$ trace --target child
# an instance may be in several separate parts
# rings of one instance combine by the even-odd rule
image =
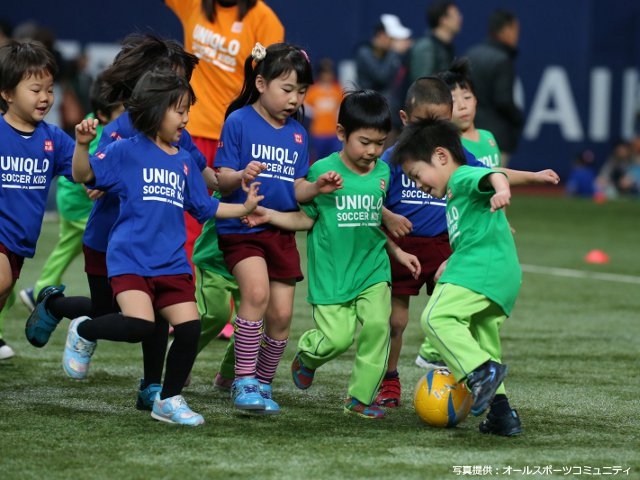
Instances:
[[[480,426],[480,432],[509,436],[521,433],[521,427],[517,412],[510,407],[502,382],[507,373],[507,367],[501,363],[500,327],[511,312],[520,288],[522,276],[512,233],[502,209],[510,203],[511,194],[508,181],[504,173],[489,169],[474,168],[467,165],[456,125],[444,120],[427,119],[416,124],[405,127],[395,147],[392,159],[420,189],[436,198],[447,198],[446,214],[448,231],[453,252],[421,317],[422,326],[432,344],[436,347],[457,381],[465,381],[473,396],[472,414],[479,416],[491,405],[491,410]],[[497,392],[501,393],[500,401],[492,401]]]
[[[59,216],[59,226],[60,230],[58,242],[44,264],[40,277],[33,286],[20,291],[20,298],[26,307],[32,312],[36,304],[35,299],[43,288],[52,285],[58,285],[64,273],[73,260],[82,252],[82,238],[93,203],[92,199],[100,192],[88,190],[81,184],[73,183],[63,177],[59,177],[56,192],[56,203]],[[124,108],[121,102],[109,103],[102,96],[102,82],[99,77],[91,86],[90,99],[93,113],[88,118],[98,118],[97,136],[90,146],[90,153],[95,152],[103,127],[121,114]]]
[[[3,113],[0,119],[0,169],[2,173],[0,188],[0,282],[0,310],[4,308],[18,278],[25,258],[33,257],[43,218],[48,192],[54,177],[61,174],[71,178],[71,160],[73,149],[73,140],[59,128],[49,124],[43,120],[53,105],[53,78],[57,71],[56,60],[40,42],[26,42],[10,41],[0,48],[0,109]],[[12,356],[13,352],[0,337],[0,346],[6,359]]]
[[[391,259],[392,285],[391,342],[388,370],[376,401],[388,407],[399,407],[401,400],[401,385],[397,367],[402,345],[402,337],[408,323],[410,297],[418,295],[422,286],[426,285],[427,295],[432,294],[438,270],[444,265],[451,252],[447,230],[445,213],[446,199],[434,197],[421,191],[402,171],[398,165],[391,165],[391,175],[389,193],[383,214],[383,225],[395,237],[399,247],[419,257],[422,266],[420,278],[415,279],[408,275],[403,267]],[[451,119],[453,104],[450,89],[444,81],[437,77],[425,77],[417,80],[411,85],[407,93],[404,111],[400,111],[400,117],[405,125],[430,116],[446,119]],[[502,169],[509,176],[510,184],[536,183],[557,183],[558,178],[554,171],[548,170],[536,173]],[[418,366],[431,369],[445,366],[438,354],[426,338],[415,361]],[[467,150],[463,148],[467,163],[472,166],[486,167]],[[383,153],[382,160],[389,164],[393,148]]]
[[[346,351],[354,343],[357,324],[362,324],[344,410],[368,418],[384,418],[385,412],[374,400],[379,385],[385,373],[389,348],[390,280],[389,253],[415,276],[419,274],[420,268],[416,257],[405,253],[390,242],[380,228],[381,212],[389,181],[389,167],[378,159],[391,128],[390,111],[383,95],[371,90],[362,90],[347,95],[340,105],[337,133],[343,145],[342,150],[312,164],[309,173],[310,181],[334,169],[343,179],[343,189],[316,197],[314,201],[302,205],[302,211],[289,213],[260,209],[266,220],[279,227],[297,230],[309,229],[308,244],[309,302],[312,306],[316,328],[304,333],[298,343],[298,350],[292,365],[293,380],[298,388],[306,389],[311,386],[316,369]]]
[[[71,378],[86,379],[90,360],[98,339],[117,341],[137,342],[154,333],[155,310],[174,327],[174,340],[167,356],[165,381],[153,404],[151,417],[166,422],[194,426],[204,423],[204,418],[189,408],[180,393],[195,358],[200,329],[190,268],[183,245],[186,237],[183,209],[201,222],[215,215],[220,218],[240,217],[252,211],[262,197],[257,195],[257,181],[247,188],[247,199],[243,205],[225,205],[209,195],[196,163],[188,152],[176,146],[188,120],[188,111],[195,98],[187,79],[171,70],[147,72],[138,82],[127,105],[133,125],[140,134],[114,143],[90,159],[88,153],[88,142],[95,137],[95,123],[85,120],[76,127],[76,146],[73,158],[74,180],[119,194],[120,212],[112,230],[107,252],[107,265],[111,287],[123,315],[112,313],[95,318],[79,317],[70,323],[63,359],[63,368]]]
[[[274,44],[265,49],[259,42],[245,62],[245,81],[241,94],[229,106],[216,156],[220,192],[225,200],[232,203],[242,203],[247,195],[239,187],[242,181],[251,181],[259,176],[266,199],[265,206],[282,211],[294,211],[298,209],[297,201],[307,201],[325,189],[329,191],[339,187],[339,179],[330,172],[313,183],[304,180],[308,170],[308,148],[306,130],[297,120],[308,86],[313,82],[311,64],[305,51],[284,43]],[[266,414],[277,414],[281,407],[273,400],[271,384],[288,339],[293,307],[295,283],[303,278],[294,233],[264,226],[249,229],[239,220],[218,220],[219,244],[229,270],[237,280],[242,300],[235,318],[235,380],[231,389],[235,408]]]

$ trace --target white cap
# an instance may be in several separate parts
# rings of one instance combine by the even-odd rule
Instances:
[[[410,38],[412,33],[411,29],[408,28],[403,25],[402,24],[398,16],[391,14],[381,14],[380,20],[385,29],[385,31],[392,39],[402,40]]]

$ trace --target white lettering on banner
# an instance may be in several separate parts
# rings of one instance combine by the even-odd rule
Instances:
[[[609,136],[609,123],[607,120],[611,115],[611,100],[610,95],[603,94],[606,92],[611,92],[611,72],[605,68],[595,68],[591,73],[590,105],[589,120],[589,136],[592,141],[606,141]]]
[[[611,136],[613,73],[611,69],[606,67],[594,67],[590,73],[590,83],[588,107],[587,135],[580,119],[576,101],[566,69],[560,66],[548,66],[543,70],[540,81],[536,90],[522,136],[528,140],[535,140],[539,137],[542,127],[548,125],[557,125],[565,141],[579,142],[587,140],[597,142],[604,142],[610,140]],[[634,120],[640,104],[639,92],[640,88],[638,69],[628,68],[623,71],[620,103],[621,107],[621,121],[620,134],[614,137],[630,138],[634,137]]]

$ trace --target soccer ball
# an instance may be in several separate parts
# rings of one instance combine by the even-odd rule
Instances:
[[[456,382],[451,372],[445,368],[430,371],[417,382],[414,394],[414,403],[415,411],[422,420],[433,427],[453,427],[464,420],[469,413],[473,401],[473,397],[464,384]]]

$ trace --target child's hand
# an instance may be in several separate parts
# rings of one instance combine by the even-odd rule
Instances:
[[[399,238],[403,237],[411,232],[413,227],[411,222],[405,217],[399,214],[396,214],[388,210],[382,217],[383,221],[382,222],[387,231],[392,234],[395,238]]]
[[[336,190],[343,188],[343,180],[340,174],[334,171],[329,171],[319,176],[315,182],[320,193],[330,193]]]
[[[269,209],[261,206],[257,206],[254,211],[250,214],[242,218],[242,222],[249,227],[252,228],[262,224],[268,223],[270,220]]]
[[[490,211],[494,212],[509,205],[510,203],[511,194],[510,190],[506,189],[507,190],[498,191],[491,197],[490,202],[491,207]]]
[[[89,189],[85,187],[86,193],[90,200],[94,201],[102,197],[107,193],[103,191],[98,189]]]
[[[546,169],[535,173],[535,182],[541,184],[548,184],[555,185],[559,183],[560,179],[559,175],[551,169]]]
[[[76,125],[75,130],[76,143],[82,145],[88,145],[92,140],[96,138],[96,129],[99,123],[98,119],[83,119],[80,123]]]
[[[434,275],[434,282],[438,282],[438,281],[444,272],[446,268],[447,262],[447,260],[446,260],[441,263],[436,272]]]
[[[262,171],[266,170],[266,164],[253,160],[247,165],[243,171],[242,176],[242,183],[247,185],[254,181]]]
[[[418,279],[420,275],[421,271],[421,265],[419,259],[414,255],[403,251],[399,251],[397,259],[401,264],[408,268],[412,275],[414,279]]]
[[[259,202],[264,199],[264,195],[258,195],[258,189],[261,182],[253,182],[248,188],[243,180],[243,190],[247,192],[247,198],[243,205],[249,214],[254,211],[258,205]]]

